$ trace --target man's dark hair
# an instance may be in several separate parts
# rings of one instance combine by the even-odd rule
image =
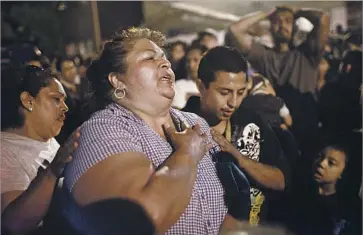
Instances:
[[[198,77],[203,83],[206,88],[208,88],[210,83],[215,80],[215,73],[218,71],[230,72],[234,73],[238,73],[242,72],[247,74],[248,67],[247,62],[237,50],[229,47],[221,46],[217,46],[206,53],[201,60],[199,65],[198,72]]]
[[[294,12],[292,8],[285,6],[278,6],[277,8],[276,6],[276,11],[270,16],[270,20],[273,20],[275,16],[276,17],[279,13],[285,12],[289,12],[294,15]]]

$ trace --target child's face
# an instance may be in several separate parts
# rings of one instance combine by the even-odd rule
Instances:
[[[314,178],[317,183],[336,183],[336,182],[341,176],[345,167],[346,163],[346,156],[344,152],[328,147],[322,151],[322,152],[321,156],[317,158],[314,164],[313,169]]]

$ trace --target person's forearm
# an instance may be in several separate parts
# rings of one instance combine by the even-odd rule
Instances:
[[[252,47],[253,40],[253,36],[249,34],[249,30],[252,28],[251,27],[265,18],[269,15],[269,13],[261,12],[257,12],[249,14],[243,17],[237,22],[233,23],[230,27],[230,32],[233,34],[235,43],[234,41],[235,46],[240,49],[242,53],[248,54]]]
[[[244,156],[240,153],[238,152],[239,156],[237,156],[239,166],[258,184],[266,188],[277,190],[281,190],[281,191],[285,189],[285,185],[284,176],[281,171],[278,168],[264,164],[248,158],[248,157]]]
[[[226,214],[226,215],[223,222],[221,226],[220,225],[219,235],[223,235],[228,233],[231,232],[238,231],[239,229],[243,229],[244,226],[249,226],[248,220],[242,221],[240,221],[236,219],[232,216],[228,214]]]
[[[236,22],[231,25],[231,29],[235,32],[241,34],[248,33],[248,30],[252,27],[257,23],[269,16],[270,12],[266,12],[259,11],[252,13],[251,13],[242,17],[239,21]]]
[[[15,233],[28,231],[36,228],[47,212],[49,207],[57,180],[57,179],[49,169],[48,169],[37,175],[37,176],[31,183],[26,191],[25,191],[17,198],[6,207],[1,216],[2,227],[11,232]]]
[[[156,226],[158,232],[166,232],[180,217],[189,203],[197,173],[197,163],[190,161],[191,157],[179,152],[175,152],[154,175],[143,190],[143,198],[141,203],[144,203],[144,207],[149,211]]]

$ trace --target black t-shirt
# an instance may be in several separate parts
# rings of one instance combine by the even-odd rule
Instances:
[[[284,176],[286,188],[289,185],[290,171],[288,163],[283,154],[280,143],[270,126],[257,114],[251,110],[241,107],[233,115],[231,118],[231,142],[242,154],[246,155],[251,159],[255,160],[268,165],[274,166],[281,170]],[[251,184],[251,201],[250,224],[257,224],[266,220],[268,200],[274,196],[272,191],[262,189],[247,175]],[[200,97],[191,97],[188,101],[186,106],[183,111],[191,112],[199,114],[200,109]]]
[[[240,108],[231,118],[232,136],[232,144],[243,154],[249,156],[249,158],[271,166],[274,166],[281,170],[284,176],[286,188],[289,185],[290,171],[289,165],[283,153],[280,143],[271,127],[258,115],[250,109]],[[274,213],[271,211],[268,212],[268,203],[271,203],[275,196],[280,195],[268,190],[261,189],[253,180],[249,178],[251,182],[251,201],[250,224],[257,224],[259,221],[264,222],[266,220],[268,213]]]
[[[247,108],[252,109],[264,119],[271,127],[276,128],[274,127],[279,128],[282,123],[283,125],[282,117],[281,119],[280,112],[281,108],[285,105],[282,99],[278,97],[268,94],[256,94],[254,95],[250,95],[245,98],[242,103],[241,106]]]
[[[361,201],[358,197],[352,198],[345,198],[336,194],[328,196],[318,195],[317,191],[307,188],[300,190],[299,196],[293,198],[292,202],[290,202],[292,211],[291,216],[292,221],[290,229],[298,235],[303,235],[307,234],[312,235],[355,235],[362,234],[361,225]]]

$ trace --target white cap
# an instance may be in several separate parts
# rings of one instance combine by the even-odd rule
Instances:
[[[314,26],[309,20],[303,17],[299,17],[296,21],[296,24],[299,30],[300,30],[307,33],[311,32],[313,30]]]

